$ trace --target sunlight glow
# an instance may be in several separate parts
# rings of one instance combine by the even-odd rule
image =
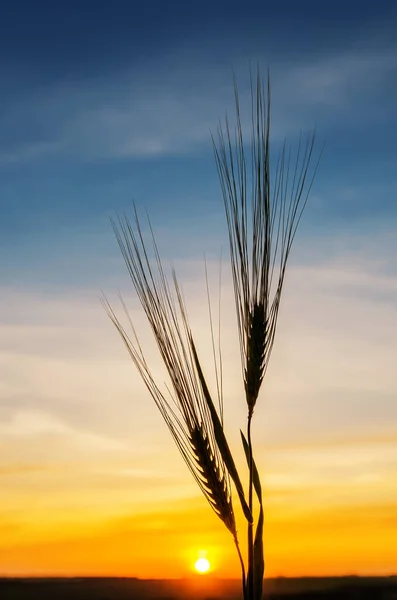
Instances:
[[[208,572],[210,568],[210,564],[208,560],[207,559],[202,557],[203,558],[200,558],[196,561],[195,566],[196,571],[202,574],[203,574]]]

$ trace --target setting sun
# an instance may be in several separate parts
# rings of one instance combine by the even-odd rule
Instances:
[[[209,561],[205,558],[199,558],[195,563],[195,567],[196,571],[202,574],[206,573],[210,570],[210,565]]]

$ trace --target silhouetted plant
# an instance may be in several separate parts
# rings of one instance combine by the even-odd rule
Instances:
[[[274,342],[281,296],[289,254],[314,178],[317,166],[308,175],[314,147],[314,132],[304,145],[300,139],[295,159],[292,163],[290,150],[283,144],[276,167],[273,186],[271,186],[270,155],[270,84],[268,76],[266,91],[258,71],[255,81],[251,80],[252,118],[251,125],[251,149],[247,151],[242,128],[237,85],[235,80],[236,127],[231,134],[227,118],[213,139],[214,152],[221,185],[228,228],[231,264],[239,337],[242,371],[247,407],[247,432],[241,436],[248,467],[248,492],[246,497],[223,427],[223,399],[222,386],[217,386],[218,410],[215,406],[206,381],[188,320],[187,312],[175,272],[172,270],[172,287],[165,275],[153,233],[150,227],[155,260],[150,261],[136,209],[133,225],[125,216],[112,223],[117,240],[138,297],[145,313],[171,381],[170,402],[159,389],[147,363],[131,320],[130,333],[124,328],[108,302],[104,301],[107,312],[122,338],[137,369],[163,417],[187,465],[211,507],[232,534],[241,565],[244,600],[261,600],[264,572],[263,532],[264,516],[261,483],[254,459],[251,432],[252,417]],[[248,553],[246,565],[240,550],[232,501],[231,480],[234,484],[247,522],[248,538]],[[259,502],[259,515],[254,519],[254,491]],[[215,359],[216,376],[221,378],[220,367]]]

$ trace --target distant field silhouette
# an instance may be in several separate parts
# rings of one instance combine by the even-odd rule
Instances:
[[[241,597],[240,581],[234,580],[212,580],[207,578],[187,580],[143,580],[131,578],[4,578],[0,580],[0,599],[5,600],[72,600],[177,600],[188,598],[199,600],[221,599],[236,600]],[[319,600],[335,599],[346,600],[397,600],[397,576],[365,578],[357,577],[329,578],[309,578],[293,579],[287,578],[267,579],[263,599],[270,600],[281,598]]]

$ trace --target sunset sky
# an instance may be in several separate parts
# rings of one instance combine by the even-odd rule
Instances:
[[[121,289],[160,383],[167,380],[136,300],[108,220],[117,213],[148,210],[164,262],[175,266],[185,294],[192,327],[214,391],[204,269],[204,253],[215,304],[220,256],[222,251],[221,335],[223,351],[226,430],[240,467],[245,468],[238,432],[246,423],[223,206],[210,138],[226,111],[233,118],[233,70],[239,83],[244,123],[249,119],[249,63],[270,69],[272,85],[272,142],[276,151],[285,136],[294,144],[300,133],[316,127],[318,146],[327,142],[317,177],[294,247],[284,289],[275,346],[255,414],[254,441],[264,488],[266,575],[379,574],[397,573],[397,216],[397,3],[392,0],[315,2],[311,0],[200,2],[113,0],[7,0],[0,13],[0,575],[127,575],[143,577],[188,577],[199,554],[207,554],[214,576],[239,577],[239,565],[230,536],[201,495],[100,303],[102,290],[117,309]],[[239,528],[244,546],[243,519]]]

